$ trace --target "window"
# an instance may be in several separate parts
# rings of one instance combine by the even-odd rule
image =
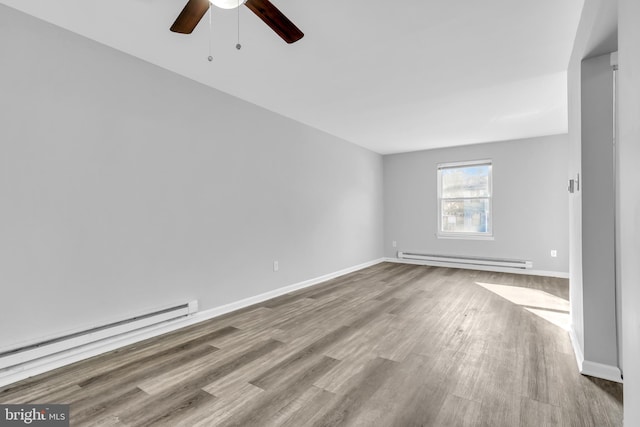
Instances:
[[[492,162],[488,160],[438,164],[438,237],[477,238],[492,238],[492,223],[491,218],[492,196]]]

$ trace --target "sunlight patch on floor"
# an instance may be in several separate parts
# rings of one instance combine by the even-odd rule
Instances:
[[[542,290],[513,286],[476,282],[476,284],[513,303],[521,306],[526,310],[568,331],[570,323],[569,308],[569,301],[548,293]]]

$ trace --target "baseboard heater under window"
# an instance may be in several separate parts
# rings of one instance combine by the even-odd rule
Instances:
[[[147,312],[136,316],[100,326],[74,332],[18,347],[0,352],[0,370],[9,368],[68,350],[130,332],[186,317],[196,312],[198,308],[197,300],[191,302],[164,308],[151,312]]]
[[[400,259],[443,263],[452,264],[461,264],[477,266],[492,267],[499,267],[517,269],[532,269],[532,261],[522,260],[504,259],[481,257],[458,256],[448,255],[440,255],[426,254],[411,252],[403,252],[399,251],[397,255]]]

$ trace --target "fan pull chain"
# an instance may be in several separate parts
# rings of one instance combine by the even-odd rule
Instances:
[[[209,23],[209,53],[208,60],[210,63],[213,59],[212,52],[212,12],[211,10],[212,8],[210,4],[208,11]]]
[[[236,49],[239,50],[241,49],[240,38],[240,0],[238,0],[237,15],[237,40]]]

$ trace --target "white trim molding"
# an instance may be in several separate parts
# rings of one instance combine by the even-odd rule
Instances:
[[[186,318],[166,322],[162,324],[150,326],[95,342],[88,342],[67,350],[32,361],[0,370],[0,387],[55,369],[129,345],[211,319],[297,290],[305,288],[384,262],[383,258],[374,260],[280,288],[261,294],[193,314]]]
[[[584,357],[583,353],[582,348],[577,337],[573,324],[571,324],[569,330],[569,335],[576,359],[577,364],[579,372],[582,372],[582,366],[584,361]]]
[[[619,383],[623,383],[621,371],[617,366],[607,365],[591,361],[585,360],[582,364],[581,374],[599,378]]]
[[[583,351],[572,324],[569,330],[569,334],[576,359],[579,372],[582,374],[619,383],[623,382],[621,370],[617,366],[613,366],[585,360]]]

